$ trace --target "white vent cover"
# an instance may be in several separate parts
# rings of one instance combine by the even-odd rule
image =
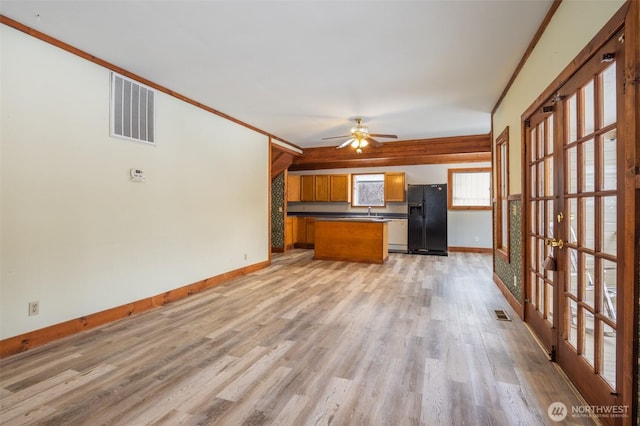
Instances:
[[[155,109],[154,107],[155,91],[149,88],[115,73],[112,73],[111,86],[111,136],[114,136],[147,143],[154,144],[155,131]]]

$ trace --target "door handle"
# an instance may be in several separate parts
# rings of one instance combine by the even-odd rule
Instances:
[[[551,247],[557,247],[558,249],[562,249],[564,245],[564,243],[562,239],[557,240],[555,239],[545,239],[545,244]]]

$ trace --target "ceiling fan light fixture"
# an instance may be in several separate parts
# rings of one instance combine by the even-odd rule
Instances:
[[[367,127],[361,125],[362,119],[359,117],[355,119],[356,124],[351,130],[350,138],[345,141],[335,148],[340,149],[350,145],[358,154],[362,153],[362,148],[372,145],[374,147],[378,147],[382,145],[382,143],[371,137],[392,138],[397,139],[397,135],[387,134],[370,134]],[[323,140],[330,139],[346,138],[349,136],[339,136],[323,138]]]

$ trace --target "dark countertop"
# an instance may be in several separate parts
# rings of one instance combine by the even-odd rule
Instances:
[[[379,216],[361,216],[359,217],[316,217],[316,221],[335,222],[342,222],[375,223],[386,223],[391,221],[391,219],[386,218]]]
[[[368,216],[366,212],[362,213],[331,212],[287,212],[287,216],[313,217],[318,219],[323,218],[337,218],[341,219],[348,218],[368,218],[372,217],[376,218],[393,219],[408,219],[408,213],[375,213],[370,216]]]

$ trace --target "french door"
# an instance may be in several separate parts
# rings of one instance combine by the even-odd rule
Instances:
[[[624,231],[618,208],[623,180],[623,145],[617,138],[623,76],[622,72],[623,40],[620,34],[613,38],[589,61],[581,67],[539,111],[531,115],[525,123],[525,289],[524,312],[525,319],[540,341],[589,401],[602,405],[619,405],[617,388],[621,377],[620,358],[623,342],[618,331],[620,299],[617,285],[625,279],[620,268],[619,237]]]
[[[560,188],[556,188],[560,181],[555,175],[557,171],[555,165],[560,153],[555,147],[556,139],[554,131],[554,122],[556,117],[552,112],[554,107],[546,107],[529,118],[525,136],[528,158],[527,179],[528,183],[527,202],[528,231],[527,244],[528,253],[527,258],[528,271],[526,279],[526,290],[524,304],[526,320],[536,333],[539,339],[550,355],[554,358],[557,345],[557,336],[552,332],[555,328],[554,313],[558,311],[556,302],[558,298],[556,288],[561,287],[562,276],[557,276],[554,272],[557,268],[557,256],[554,256],[556,249],[551,246],[555,236],[560,234],[559,227],[555,226],[554,215],[560,211],[559,199],[554,195],[560,193]]]

